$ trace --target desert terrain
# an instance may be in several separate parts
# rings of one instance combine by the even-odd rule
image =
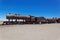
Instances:
[[[31,24],[17,25],[0,25],[0,40],[60,40],[60,24],[54,23],[56,24]]]

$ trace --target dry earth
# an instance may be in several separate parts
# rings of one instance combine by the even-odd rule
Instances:
[[[34,25],[35,24],[31,25],[0,25],[0,40],[60,40],[60,24],[44,24],[40,25],[42,24],[38,25],[40,24]]]

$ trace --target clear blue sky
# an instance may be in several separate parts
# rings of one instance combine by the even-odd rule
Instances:
[[[24,15],[28,15],[39,16],[43,16],[47,18],[54,17],[60,17],[60,0],[0,0],[0,19],[3,20],[4,20],[7,13],[13,13],[11,14],[18,13]]]

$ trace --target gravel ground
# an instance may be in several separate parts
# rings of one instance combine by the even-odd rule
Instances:
[[[33,24],[29,25],[0,25],[0,40],[60,40],[60,24],[39,24],[33,25],[35,24],[31,25]]]

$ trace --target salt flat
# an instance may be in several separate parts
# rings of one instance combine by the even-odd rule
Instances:
[[[60,40],[60,24],[39,24],[33,25],[35,24],[31,25],[0,25],[0,40]]]

